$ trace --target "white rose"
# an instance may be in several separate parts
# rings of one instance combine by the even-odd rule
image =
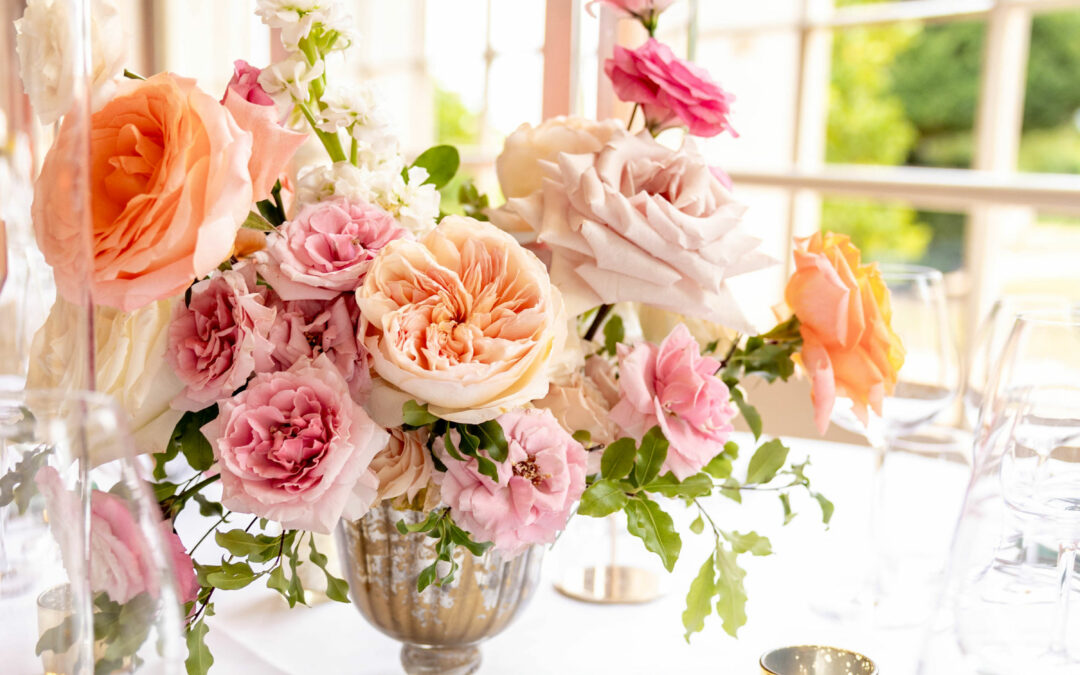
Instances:
[[[74,102],[74,81],[75,47],[78,33],[70,9],[70,3],[63,0],[29,0],[22,18],[15,22],[17,51],[20,59],[20,73],[25,90],[42,124],[50,124],[70,110]],[[126,40],[120,15],[112,0],[94,0],[90,3],[92,62],[90,76],[90,93],[92,109],[96,110],[111,98],[126,59]]]
[[[173,301],[162,300],[129,313],[106,307],[97,307],[94,314],[96,389],[115,398],[121,410],[128,413],[137,453],[151,453],[163,450],[183,413],[170,408],[170,401],[185,389],[166,361],[165,354]],[[88,355],[80,335],[81,324],[79,316],[83,309],[58,298],[46,322],[34,337],[27,387],[39,389],[83,389],[82,374],[86,372]],[[93,443],[90,460],[97,465],[123,456],[115,442]]]
[[[597,121],[576,117],[553,117],[534,127],[527,123],[523,124],[506,139],[503,151],[496,160],[496,168],[500,186],[506,199],[528,196],[542,187],[543,171],[539,161],[556,161],[560,153],[581,154],[598,152],[622,126],[614,120]]]

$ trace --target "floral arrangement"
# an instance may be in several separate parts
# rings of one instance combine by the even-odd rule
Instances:
[[[758,441],[743,472],[731,434],[738,415],[760,440],[763,422],[739,385],[748,376],[787,380],[801,363],[812,379],[817,422],[824,428],[837,394],[877,411],[894,384],[904,351],[890,328],[889,296],[878,273],[843,236],[826,234],[800,242],[786,298],[791,315],[760,335],[745,318],[727,280],[775,263],[744,228],[729,178],[700,154],[691,137],[730,133],[731,94],[653,37],[636,49],[617,48],[604,67],[621,99],[636,104],[628,124],[563,117],[521,127],[508,138],[496,166],[506,203],[494,209],[470,182],[461,191],[462,214],[440,212],[440,193],[459,169],[456,149],[437,145],[407,164],[371,89],[334,83],[328,65],[354,42],[347,16],[334,0],[259,0],[257,14],[279,32],[287,57],[262,69],[240,61],[221,100],[172,72],[142,78],[123,70],[116,37],[105,37],[116,11],[107,0],[95,0],[94,105],[91,139],[92,248],[90,261],[78,256],[79,222],[65,199],[73,184],[68,162],[80,128],[64,118],[36,185],[33,213],[38,243],[56,275],[59,297],[34,346],[31,387],[71,387],[78,364],[93,356],[97,389],[114,396],[131,418],[138,450],[153,459],[152,474],[188,614],[189,672],[205,672],[213,662],[204,642],[215,593],[262,581],[293,604],[306,602],[299,566],[327,567],[314,537],[384,501],[428,514],[415,530],[438,540],[439,561],[419,576],[418,591],[454,578],[456,549],[479,555],[491,546],[508,556],[555,539],[573,513],[594,518],[625,511],[629,530],[671,570],[679,557],[682,537],[661,504],[673,498],[701,511],[690,530],[711,533],[716,545],[689,590],[683,621],[689,639],[714,609],[732,635],[746,620],[741,556],[771,553],[764,535],[727,530],[706,512],[701,498],[717,493],[739,502],[746,490],[777,490],[785,523],[792,518],[790,492],[807,489],[828,521],[833,510],[779,440]],[[24,83],[43,120],[50,121],[72,105],[63,74],[51,79],[63,3],[31,0],[18,27]],[[652,36],[669,0],[602,0],[643,24]],[[72,327],[87,283],[94,301],[95,354],[81,353]],[[211,525],[199,540],[180,544],[171,525],[180,514],[196,509]],[[95,585],[112,603],[128,603],[140,586],[137,578]],[[346,602],[347,584],[326,571],[328,597]],[[211,536],[228,555],[201,561],[200,544]],[[134,571],[138,557],[130,547],[110,554]],[[685,135],[677,150],[655,137]],[[55,480],[43,474],[37,484],[55,494]],[[93,461],[116,458],[102,443]],[[666,322],[667,335],[644,337]]]

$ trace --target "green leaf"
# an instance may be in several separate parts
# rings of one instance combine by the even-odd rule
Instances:
[[[766,556],[772,554],[771,543],[768,538],[760,535],[752,531],[744,534],[737,531],[723,532],[724,538],[731,543],[733,549],[736,554],[746,553],[748,552],[755,556]]]
[[[681,550],[681,539],[670,516],[655,502],[640,495],[628,501],[624,508],[627,518],[628,531],[642,540],[646,548],[658,555],[668,571],[672,571]]]
[[[613,314],[605,323],[603,329],[604,341],[604,351],[613,356],[617,354],[617,345],[625,340],[625,329],[623,319],[617,314]]]
[[[772,480],[785,463],[790,450],[778,439],[774,439],[760,446],[751,458],[749,463],[746,484],[765,484]]]
[[[737,503],[742,503],[740,487],[739,483],[734,478],[729,478],[724,481],[723,486],[720,491],[721,495]]]
[[[703,473],[693,475],[680,482],[670,471],[643,487],[646,491],[673,498],[680,497],[691,499],[708,495],[712,492],[713,482],[709,476]]]
[[[496,462],[504,462],[508,455],[508,444],[501,426],[496,420],[490,420],[478,425],[471,426],[479,440],[479,448],[486,451],[491,459]]]
[[[784,518],[783,524],[786,525],[790,523],[795,516],[791,508],[789,495],[785,493],[780,493],[779,498],[781,502],[783,510]]]
[[[403,535],[411,533],[429,532],[436,527],[445,510],[436,510],[428,513],[427,517],[421,522],[414,524],[407,524],[404,519],[397,521],[396,526],[397,530]]]
[[[715,587],[715,594],[717,598],[716,611],[721,618],[724,630],[731,636],[735,638],[738,628],[746,623],[745,605],[747,597],[743,581],[746,572],[737,565],[736,554],[719,547],[716,552],[716,567],[717,575]]]
[[[428,172],[428,177],[424,184],[432,184],[437,189],[441,189],[451,181],[457,172],[460,165],[460,155],[455,147],[447,145],[438,145],[425,150],[410,166],[423,168]]]
[[[682,621],[686,632],[684,636],[688,644],[692,633],[701,631],[704,627],[705,618],[711,613],[711,606],[715,591],[715,568],[714,555],[710,555],[700,569],[699,573],[690,586],[686,599],[686,608],[682,615]]]
[[[458,201],[464,211],[465,215],[481,221],[487,221],[490,219],[485,212],[490,205],[488,196],[480,193],[471,179],[467,179],[460,187],[458,193]]]
[[[704,529],[704,521],[699,514],[691,523],[689,527],[692,533],[697,534],[701,534]]]
[[[339,602],[348,603],[348,591],[349,587],[346,581],[335,576],[326,568],[329,561],[327,556],[317,550],[314,535],[309,538],[309,560],[323,571],[327,583],[326,594],[329,599]]]
[[[591,433],[587,430],[576,430],[572,435],[573,439],[584,446],[588,446],[591,440]]]
[[[155,500],[159,502],[174,495],[179,485],[175,483],[161,481],[163,482],[154,483],[152,486],[154,492]]]
[[[205,517],[221,517],[225,515],[223,505],[219,502],[212,501],[202,494],[197,492],[190,496],[199,506],[199,514]]]
[[[627,477],[633,468],[637,452],[633,438],[623,438],[613,442],[604,450],[601,460],[601,475],[606,478],[615,479],[621,479]]]
[[[604,517],[622,509],[627,504],[628,498],[622,487],[612,479],[601,479],[584,491],[578,511],[581,515],[593,517]]]
[[[153,454],[154,466],[152,475],[155,481],[162,481],[167,475],[165,468],[167,463],[176,458],[180,450],[180,444],[166,443],[164,451]]]
[[[254,535],[239,529],[234,529],[227,531],[217,531],[214,536],[216,543],[234,556],[245,558],[252,555],[262,553],[269,549],[275,550],[281,547],[281,541],[279,537],[273,537],[265,535]]]
[[[24,454],[11,470],[0,479],[0,507],[6,506],[14,502],[19,514],[24,514],[29,506],[31,500],[38,492],[36,483],[34,479],[37,473],[46,463],[48,457],[52,452],[52,448],[42,445]]]
[[[68,615],[60,623],[48,629],[41,634],[35,646],[35,655],[39,656],[48,651],[58,655],[65,654],[70,647],[76,643],[76,636],[79,627],[74,616]]]
[[[222,590],[234,590],[246,587],[256,579],[259,575],[252,570],[249,564],[242,562],[233,563],[223,562],[219,570],[211,572],[206,575],[207,584]]]
[[[736,404],[747,424],[754,436],[755,440],[759,439],[762,432],[762,422],[761,417],[757,409],[746,401],[741,389],[738,386],[729,388],[731,398]]]
[[[489,459],[481,455],[476,455],[475,459],[477,460],[478,464],[477,470],[483,475],[487,476],[493,481],[497,483],[498,481],[498,473],[497,466]]]
[[[405,425],[413,427],[422,427],[437,422],[439,418],[427,411],[426,405],[422,405],[414,400],[409,400],[403,404],[403,420]]]
[[[205,642],[208,627],[204,621],[200,620],[188,630],[187,639],[188,654],[185,664],[188,675],[206,675],[213,664],[214,660]]]
[[[473,541],[468,533],[455,525],[451,524],[449,529],[449,533],[451,540],[455,544],[463,546],[475,556],[482,556],[493,544],[490,542],[479,542]]]
[[[667,456],[668,448],[668,442],[659,426],[654,426],[643,437],[638,449],[633,474],[636,485],[645,485],[654,479],[659,473]]]
[[[268,220],[258,213],[251,210],[241,227],[264,232],[273,232],[277,230]]]
[[[417,583],[417,591],[422,592],[436,580],[437,572],[437,561],[422,570],[418,576]]]
[[[835,508],[833,503],[823,495],[813,491],[811,494],[814,499],[818,501],[822,512],[822,519],[824,524],[828,525],[830,522]]]
[[[210,469],[214,461],[213,448],[201,431],[201,427],[218,417],[218,408],[216,404],[201,411],[195,412],[186,412],[177,424],[170,440],[170,444],[176,445],[183,454],[191,468],[201,472]]]

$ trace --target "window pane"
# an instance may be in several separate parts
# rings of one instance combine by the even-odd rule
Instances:
[[[1075,263],[1080,257],[1080,217],[1047,213],[1038,213],[1031,219],[1018,218],[1016,223],[1005,230],[1000,249],[1001,260],[998,266],[1003,281],[1002,292],[1008,294],[1032,294],[1067,295],[1080,301],[1080,267]]]
[[[924,25],[917,22],[839,29],[834,37],[826,155],[827,162],[842,163],[970,168],[972,163],[974,118],[978,100],[985,23],[981,21],[962,21]]]
[[[1024,120],[1018,162],[1020,172],[1080,173],[1080,38],[1080,10],[1037,15],[1033,17],[1024,111]]]
[[[500,53],[531,51],[537,52],[542,49],[544,42],[546,0],[515,0],[511,2],[491,0],[492,24],[491,37],[493,50]],[[452,7],[457,3],[445,3]],[[570,26],[565,26],[566,31],[570,31]]]

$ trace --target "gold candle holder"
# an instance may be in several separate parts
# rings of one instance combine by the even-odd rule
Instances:
[[[879,671],[875,663],[867,657],[852,651],[832,647],[804,645],[780,648],[766,653],[760,658],[761,671],[766,675],[879,675]]]

